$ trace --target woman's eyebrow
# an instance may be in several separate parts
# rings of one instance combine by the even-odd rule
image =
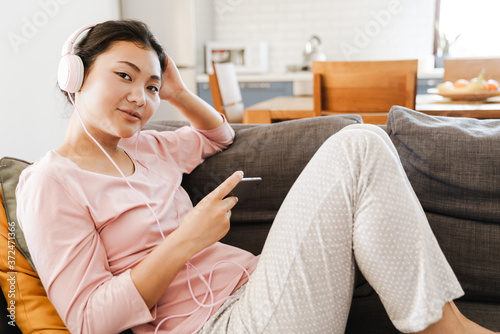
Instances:
[[[140,68],[136,65],[135,64],[128,61],[118,61],[119,63],[123,63],[129,66],[135,70],[135,71],[140,72],[141,72]],[[152,75],[151,77],[152,79],[161,81],[161,79],[160,77],[156,75]]]

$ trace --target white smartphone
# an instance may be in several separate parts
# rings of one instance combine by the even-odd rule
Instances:
[[[237,197],[238,198],[238,202],[240,202],[244,199],[259,185],[262,180],[260,177],[250,177],[246,178],[244,177],[231,191],[226,197],[233,196]]]

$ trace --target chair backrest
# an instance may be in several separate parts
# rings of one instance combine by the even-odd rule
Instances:
[[[235,68],[233,63],[227,62],[229,63],[213,63],[214,73],[209,75],[209,82],[214,108],[225,115],[229,122],[242,122],[244,105],[243,105],[241,92],[236,74]]]
[[[399,105],[413,109],[415,108],[416,88],[416,81],[418,60],[397,60],[393,61],[338,61],[314,62],[312,68],[314,77],[313,86],[314,108],[316,115],[327,114],[358,113],[362,115],[364,121],[376,124],[385,124],[389,110],[394,105]]]
[[[219,112],[223,114],[225,114],[224,112],[222,100],[218,83],[215,73],[211,73],[213,74],[208,74],[209,81],[209,85],[211,93],[213,103],[213,107]]]
[[[485,79],[494,79],[500,82],[500,58],[456,58],[454,59],[445,59],[444,64],[444,72],[443,81],[449,81],[454,82],[459,79],[465,79],[469,80],[478,76],[481,70],[485,69]]]

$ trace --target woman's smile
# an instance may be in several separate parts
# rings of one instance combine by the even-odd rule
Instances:
[[[121,112],[126,119],[134,122],[142,120],[140,115],[137,111],[126,109],[117,108]]]

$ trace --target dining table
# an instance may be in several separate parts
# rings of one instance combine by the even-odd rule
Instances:
[[[293,119],[312,117],[316,116],[313,109],[313,96],[278,96],[273,98],[257,103],[245,108],[243,119],[243,123],[270,123],[274,120]]]
[[[454,100],[434,94],[417,94],[415,111],[416,110],[429,115],[440,116],[467,117],[481,119],[500,119],[500,96],[492,97],[479,101],[466,101]],[[278,96],[252,105],[245,109],[244,118],[244,123],[270,123],[275,119],[296,119],[316,116],[314,112],[313,96]]]
[[[434,94],[423,94],[416,97],[416,110],[430,115],[441,116],[464,117],[483,119],[500,119],[500,97],[497,96],[478,101],[470,100],[454,100]]]

